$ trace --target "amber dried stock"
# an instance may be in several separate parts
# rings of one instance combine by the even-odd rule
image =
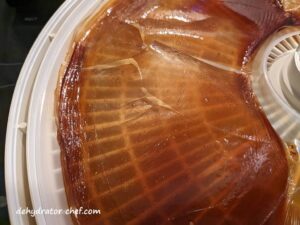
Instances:
[[[72,56],[63,78],[58,103],[58,137],[61,148],[62,167],[68,202],[71,208],[101,209],[101,215],[72,216],[74,224],[87,225],[93,224],[118,225],[163,225],[171,224],[202,225],[282,225],[284,220],[288,182],[288,165],[283,145],[262,112],[252,92],[246,67],[252,52],[264,38],[282,26],[297,22],[292,13],[286,13],[277,2],[269,0],[116,0],[110,2],[88,22],[84,24],[77,35]]]

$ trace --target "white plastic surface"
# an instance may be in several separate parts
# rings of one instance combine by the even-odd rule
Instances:
[[[32,94],[29,111],[26,148],[27,146],[27,164],[29,185],[32,202],[34,209],[68,209],[64,188],[60,160],[60,150],[57,141],[56,134],[57,128],[56,128],[54,112],[55,100],[55,90],[61,65],[65,58],[70,47],[74,32],[78,25],[90,15],[100,8],[105,1],[101,0],[84,0],[73,10],[59,30],[53,38],[52,43],[47,52],[39,70]],[[71,225],[71,217],[65,214],[59,215],[52,215],[42,214],[36,216],[37,225]]]
[[[5,175],[6,191],[10,221],[11,225],[35,225],[35,220],[28,215],[17,215],[16,210],[27,207],[31,208],[31,203],[28,185],[26,163],[25,158],[26,148],[25,148],[27,125],[28,110],[31,93],[38,69],[51,42],[47,37],[49,33],[56,33],[61,24],[80,1],[72,0],[67,0],[57,11],[52,17],[42,31],[35,42],[24,63],[15,89],[11,105],[7,127],[5,153]]]
[[[285,97],[282,89],[280,72],[278,71],[278,67],[286,68],[284,64],[289,64],[293,57],[296,49],[300,43],[300,28],[285,28],[268,39],[265,44],[258,53],[253,63],[252,76],[252,82],[254,91],[259,100],[260,103],[269,120],[276,131],[286,143],[295,145],[300,152],[300,115],[299,111],[290,105]],[[285,60],[278,60],[283,58]]]
[[[300,70],[297,66],[300,62],[298,53],[295,48],[281,53],[277,58],[269,67],[267,71],[266,77],[273,90],[280,96],[285,103],[287,107],[294,109],[300,114]]]
[[[298,100],[300,101],[300,86],[299,88],[300,82],[300,44],[296,50],[296,53],[294,54],[294,58],[290,66],[288,76],[291,88],[291,90],[297,99]],[[300,113],[300,110],[299,111]]]

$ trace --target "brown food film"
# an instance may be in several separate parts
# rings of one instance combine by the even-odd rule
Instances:
[[[59,96],[58,121],[58,135],[62,153],[63,174],[69,205],[73,207],[96,207],[102,211],[102,215],[73,217],[74,224],[261,224],[282,224],[287,198],[287,163],[282,143],[261,111],[249,85],[247,75],[242,69],[249,56],[261,40],[284,24],[290,24],[290,15],[282,12],[269,1],[254,1],[250,5],[243,1],[214,1],[210,2],[194,1],[141,1],[114,1],[106,6],[80,27],[74,39],[76,44],[68,67],[65,72]],[[188,14],[187,6],[198,10],[200,21],[194,21],[195,15]],[[212,48],[216,45],[225,48],[231,47],[233,51],[225,51],[220,54]],[[153,26],[159,26],[154,33],[143,33],[142,26],[151,30]],[[162,8],[163,18],[153,14],[157,8]],[[275,187],[267,190],[266,179]],[[196,26],[205,33],[193,33]],[[172,17],[174,11],[184,19]],[[212,16],[216,21],[210,21],[204,16]],[[222,34],[227,29],[235,32]],[[166,33],[156,33],[159,28]],[[265,10],[266,17],[258,10]],[[181,34],[175,27],[182,27]],[[246,125],[245,118],[252,123]],[[252,211],[247,213],[247,205]],[[256,2],[258,7],[252,7]],[[249,8],[250,13],[244,11]]]

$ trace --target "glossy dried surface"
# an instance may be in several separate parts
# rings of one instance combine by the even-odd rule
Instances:
[[[87,35],[78,39],[69,65],[63,78],[58,107],[58,137],[62,152],[62,166],[69,205],[73,208],[86,208],[101,209],[102,215],[73,217],[74,224],[147,225],[164,224],[238,225],[283,224],[287,191],[288,167],[283,146],[258,106],[250,88],[248,76],[240,71],[253,50],[262,39],[279,27],[292,21],[273,1],[251,0],[212,1],[194,0],[122,0],[112,2],[105,11],[95,16],[100,18],[85,28]]]

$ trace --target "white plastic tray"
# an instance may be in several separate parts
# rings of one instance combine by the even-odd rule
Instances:
[[[56,33],[62,23],[73,9],[79,4],[80,0],[67,0],[57,11],[52,17],[42,31],[36,40],[23,65],[14,93],[11,105],[7,127],[5,153],[5,174],[6,192],[11,225],[31,225],[35,224],[35,220],[28,215],[17,215],[16,210],[27,207],[31,208],[31,202],[29,193],[25,155],[26,152],[25,143],[29,102],[30,100],[32,88],[40,65],[48,48],[51,43],[51,35]]]
[[[60,28],[52,42],[40,66],[32,94],[29,111],[26,148],[27,146],[27,165],[29,185],[33,208],[36,209],[68,209],[67,205],[60,163],[60,151],[56,137],[56,128],[54,112],[55,100],[55,90],[58,78],[59,70],[70,48],[74,33],[79,24],[83,21],[90,15],[100,8],[105,1],[103,0],[84,0],[73,10]],[[71,224],[71,217],[65,214],[59,215],[53,215],[41,214],[36,216],[37,225],[67,225]]]
[[[252,86],[257,97],[267,117],[272,125],[283,141],[289,144],[295,145],[299,153],[300,151],[300,115],[298,111],[289,106],[284,98],[279,82],[279,77],[275,77],[275,73],[269,73],[269,68],[274,61],[286,54],[290,51],[294,51],[300,43],[300,27],[286,27],[280,31],[276,32],[268,38],[263,45],[257,55],[253,65],[252,74]],[[286,45],[282,45],[282,41],[286,43]]]

